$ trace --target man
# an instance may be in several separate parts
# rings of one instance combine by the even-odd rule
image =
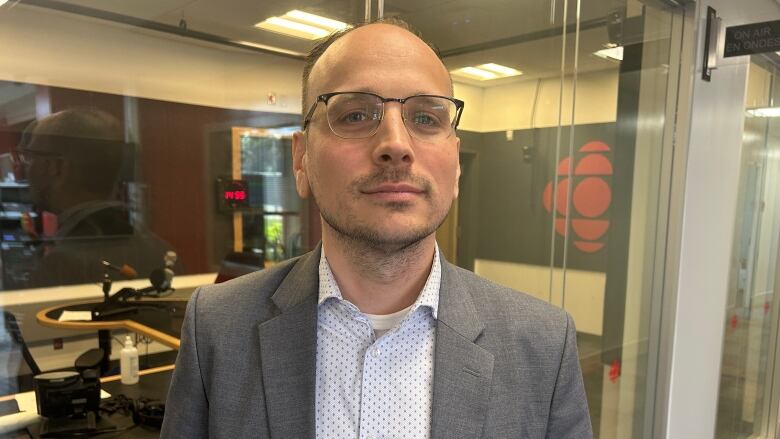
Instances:
[[[119,121],[110,114],[92,108],[70,108],[45,117],[31,124],[17,150],[30,186],[31,199],[36,210],[44,216],[44,235],[38,252],[40,256],[30,274],[30,281],[17,287],[36,287],[99,282],[105,269],[101,261],[106,260],[114,264],[133,266],[143,277],[163,265],[163,256],[170,246],[154,235],[131,224],[129,208],[117,194],[121,172],[126,156],[123,130]]]
[[[576,334],[571,319],[564,311],[487,281],[447,263],[439,255],[434,236],[458,192],[459,140],[454,133],[463,103],[452,98],[450,75],[432,49],[399,22],[367,24],[330,38],[313,50],[304,72],[304,129],[293,137],[294,170],[299,195],[314,197],[322,213],[322,245],[311,253],[262,272],[196,291],[189,303],[162,433],[162,437],[361,438],[589,438],[592,434],[576,350]]]

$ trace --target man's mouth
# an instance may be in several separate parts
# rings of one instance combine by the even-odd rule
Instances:
[[[374,199],[386,201],[407,202],[417,198],[425,193],[425,190],[412,184],[404,183],[384,183],[373,186],[360,191]]]
[[[424,190],[416,186],[410,184],[402,183],[386,183],[371,187],[362,192],[369,194],[384,193],[409,193],[420,194],[424,192]]]

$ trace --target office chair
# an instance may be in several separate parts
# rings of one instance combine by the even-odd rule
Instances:
[[[26,363],[33,375],[41,374],[41,371],[31,354],[21,332],[14,314],[7,310],[3,310],[3,315],[5,331],[10,337],[11,344],[10,349],[19,348]]]
[[[32,376],[40,373],[40,369],[30,353],[21,333],[17,320],[11,312],[3,310],[3,321],[0,325],[0,395],[7,395],[17,393],[21,391],[32,389]]]
[[[41,374],[41,370],[32,356],[20,330],[17,320],[14,314],[7,310],[3,310],[4,329],[7,336],[2,338],[0,342],[0,350],[4,355],[8,355],[9,359],[13,357],[16,352],[20,353],[30,373],[20,366],[14,378],[15,383],[11,383],[10,371],[8,377],[1,377],[7,380],[5,387],[12,390],[24,386],[20,385],[18,378],[25,375],[29,375],[33,376]],[[76,360],[74,366],[77,372],[81,373],[87,369],[94,369],[98,368],[103,356],[103,350],[99,348],[94,348],[88,350],[80,355]],[[5,361],[10,366],[14,366],[13,361]]]
[[[221,283],[239,276],[264,269],[264,257],[263,253],[248,252],[244,252],[229,252],[221,264],[215,283]]]

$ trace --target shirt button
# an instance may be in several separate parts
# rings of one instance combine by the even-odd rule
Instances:
[[[375,358],[376,358],[380,357],[381,353],[380,349],[378,348],[376,348],[372,350],[371,355]],[[370,436],[369,439],[372,439],[373,437],[374,436]]]

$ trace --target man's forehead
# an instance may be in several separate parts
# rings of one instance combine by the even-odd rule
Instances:
[[[426,70],[420,72],[444,81],[449,88],[449,74],[435,53],[426,43],[410,32],[395,25],[377,23],[360,27],[350,32],[332,44],[323,54],[313,67],[309,84],[313,93],[336,91],[328,88],[333,82],[355,79],[358,75],[387,69],[393,66],[410,62],[423,66]],[[357,87],[367,88],[364,84],[357,84]]]

